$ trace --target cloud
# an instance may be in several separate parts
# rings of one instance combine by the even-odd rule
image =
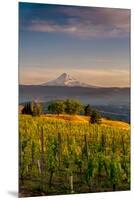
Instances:
[[[28,23],[24,28],[23,26],[24,30],[38,32],[62,33],[63,33],[84,38],[99,37],[111,38],[120,37],[125,37],[129,35],[130,17],[130,11],[126,9],[127,10],[123,9],[101,8],[95,8],[71,7],[59,6],[59,9],[54,10],[54,15],[52,18],[52,10],[50,16],[49,13],[40,16],[38,11],[38,17],[36,14],[36,9],[32,15],[31,19]],[[58,18],[57,20],[57,16],[59,16]]]
[[[39,21],[41,20],[33,20],[31,23],[31,24],[28,29],[28,30],[32,31],[43,32],[57,32],[72,33],[77,31],[77,30],[76,26],[70,25],[72,24],[66,25],[59,25],[53,22],[41,21],[43,20]]]
[[[69,7],[71,8],[66,8],[61,10],[61,12],[65,13],[68,16],[73,17],[77,17],[80,19],[87,21],[91,21],[93,25],[94,24],[105,25],[109,26],[108,25],[120,28],[128,29],[129,27],[129,25],[130,11],[126,9],[122,9],[108,8],[87,8],[73,7],[75,8]]]

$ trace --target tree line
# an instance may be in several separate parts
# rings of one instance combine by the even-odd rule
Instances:
[[[60,115],[66,113],[64,114],[74,115],[79,114],[87,116],[91,117],[89,118],[90,123],[94,124],[95,123],[100,124],[101,122],[101,116],[99,112],[88,104],[89,105],[84,106],[80,101],[72,99],[67,99],[65,100],[58,100],[53,102],[49,104],[47,110],[48,108],[49,113],[54,114]],[[22,114],[29,114],[33,116],[41,116],[39,115],[43,114],[43,106],[41,102],[33,101],[31,102],[25,103],[24,107],[22,111]]]

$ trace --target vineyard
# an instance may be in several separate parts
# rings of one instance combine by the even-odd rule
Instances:
[[[96,125],[98,124],[91,124],[87,121],[75,121],[58,118],[33,117],[29,115],[19,115],[19,169],[20,191],[20,196],[25,196],[48,195],[93,192],[128,190],[130,189],[130,128],[123,128],[116,126],[112,126],[104,124]]]

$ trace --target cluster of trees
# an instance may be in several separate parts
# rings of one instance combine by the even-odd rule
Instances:
[[[49,112],[55,114],[61,114],[65,113],[71,115],[80,114],[84,114],[85,116],[89,116],[89,120],[91,124],[93,124],[97,123],[97,124],[101,123],[101,116],[99,112],[91,107],[88,103],[88,105],[84,107],[81,103],[80,101],[71,99],[66,99],[68,100],[59,100],[55,101],[50,104],[49,103],[48,110]],[[40,116],[43,112],[43,108],[42,103],[33,101],[32,102],[26,103],[22,111],[23,114],[29,114],[33,116]]]
[[[77,114],[79,114],[83,112],[83,106],[79,101],[71,99],[66,99],[68,100],[58,101],[54,102],[49,105],[48,107],[48,111],[52,113],[59,114],[57,115],[64,113],[72,115]]]
[[[30,102],[29,102],[25,104],[23,109],[22,110],[22,114],[28,114],[34,116],[40,116],[43,112],[43,110],[42,103],[34,101]]]

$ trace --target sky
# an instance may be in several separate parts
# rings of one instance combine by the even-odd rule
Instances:
[[[44,83],[51,80],[55,79],[63,73],[67,73],[74,77],[80,81],[93,85],[107,87],[129,87],[130,82],[129,78],[130,74],[130,10],[126,9],[108,8],[86,7],[56,5],[32,3],[19,3],[19,80],[20,84],[31,84],[35,85]]]

